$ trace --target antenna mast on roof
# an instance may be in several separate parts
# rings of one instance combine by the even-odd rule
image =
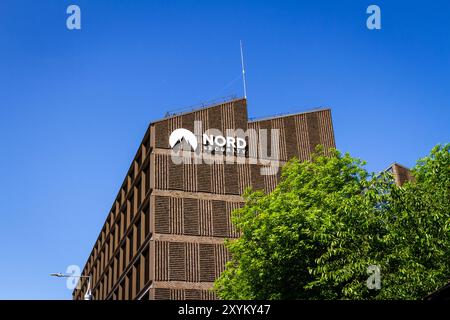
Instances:
[[[242,70],[243,84],[244,94],[244,98],[247,99],[246,85],[245,72],[244,62],[243,49],[242,40],[240,40],[240,44],[241,62]]]

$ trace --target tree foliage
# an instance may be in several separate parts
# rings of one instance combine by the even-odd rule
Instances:
[[[319,150],[310,161],[301,162],[294,159],[284,166],[281,181],[274,191],[268,194],[258,191],[247,190],[244,196],[246,204],[233,213],[233,222],[241,232],[240,238],[226,241],[226,245],[233,257],[215,284],[216,291],[221,299],[419,299],[450,281],[450,144],[436,146],[428,156],[418,161],[413,169],[414,181],[400,187],[394,184],[392,175],[386,172],[376,175],[368,173],[364,168],[364,162],[334,150],[331,155],[326,156]],[[367,268],[374,265],[379,266],[381,273],[381,290],[369,289],[367,285],[368,273]]]

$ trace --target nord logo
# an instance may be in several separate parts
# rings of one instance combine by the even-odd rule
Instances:
[[[197,149],[198,145],[197,139],[195,135],[189,130],[182,128],[178,129],[177,129],[172,132],[169,138],[169,144],[171,148],[174,148],[177,144],[182,142],[183,140],[187,142],[192,148],[194,151]]]
[[[225,152],[229,153],[234,151],[239,154],[245,154],[246,141],[242,138],[230,136],[217,135],[209,134],[204,133],[202,138],[202,143],[204,147],[205,151]],[[183,128],[179,128],[172,132],[169,138],[169,144],[172,149],[179,144],[185,141],[189,144],[194,151],[197,150],[198,144],[197,138],[194,133],[189,130]]]
[[[260,171],[262,175],[275,175],[278,171],[280,164],[279,157],[280,134],[279,129],[271,129],[269,138],[267,133],[267,129],[257,129],[249,128],[245,131],[242,129],[226,129],[226,135],[220,129],[210,128],[204,131],[202,121],[196,120],[194,123],[194,128],[193,132],[184,128],[179,128],[172,131],[169,137],[169,145],[171,148],[171,159],[174,164],[221,164],[225,163],[230,164],[236,163],[241,164],[257,164],[261,165]],[[268,139],[270,139],[271,151],[269,156],[268,143]]]

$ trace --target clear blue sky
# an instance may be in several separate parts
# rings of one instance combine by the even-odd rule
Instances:
[[[338,148],[368,161],[368,170],[381,170],[394,161],[411,166],[437,143],[450,141],[450,6],[448,1],[248,1],[210,1],[2,0],[0,4],[0,163],[0,299],[71,299],[71,291],[66,289],[64,280],[48,277],[49,272],[64,271],[71,263],[83,266],[149,122],[162,117],[166,111],[231,94],[243,95],[240,80],[227,85],[240,74],[239,39],[244,41],[247,71],[249,116],[263,116],[275,113],[299,111],[321,106],[331,106]],[[382,30],[372,32],[366,28],[366,7],[376,3],[382,8]],[[82,30],[69,31],[66,27],[66,9],[71,3],[81,6]]]

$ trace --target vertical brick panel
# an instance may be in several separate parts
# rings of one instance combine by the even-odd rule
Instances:
[[[155,210],[154,208],[155,216],[155,233],[159,233],[168,234],[170,231],[170,212],[169,197],[157,196],[155,198]]]
[[[319,143],[320,145],[320,138],[318,124],[318,119],[317,114],[316,112],[306,113],[307,126],[308,130],[309,142],[310,152],[314,154],[315,148]]]
[[[212,282],[215,280],[215,276],[214,249],[214,244],[199,244],[200,260],[200,281],[205,282]]]
[[[331,117],[331,111],[329,110],[324,110],[317,113],[318,117],[319,129],[320,138],[320,142],[325,148],[325,149],[326,154],[330,154],[328,152],[329,148],[335,148],[335,144],[333,131]]]
[[[182,233],[189,235],[199,235],[199,207],[198,205],[199,199],[185,198],[184,201],[183,206],[184,232]]]
[[[207,109],[203,109],[196,112],[195,113],[195,120],[197,121],[201,121],[202,127],[202,131],[206,131],[209,127],[208,115],[208,111]],[[195,134],[198,134],[200,135],[204,132],[195,132]]]
[[[264,189],[266,193],[268,193],[272,192],[275,188],[277,184],[277,175],[275,174],[271,175],[264,175],[263,177],[264,179],[265,189]],[[280,172],[281,168],[279,168],[279,170]]]
[[[198,251],[199,245],[196,243],[187,243],[186,246],[186,281],[191,282],[198,282],[199,280],[199,249]]]
[[[170,299],[173,300],[184,300],[184,290],[182,289],[170,289]]]
[[[242,205],[242,203],[236,202],[226,202],[226,208],[228,219],[227,224],[228,222],[228,229],[229,237],[234,238],[239,237],[239,233],[236,228],[234,224],[232,222],[232,217],[233,211],[241,207]]]
[[[194,125],[195,117],[195,113],[189,113],[182,116],[182,127],[191,131],[192,132],[194,132]]]
[[[155,134],[157,138],[155,141],[156,143],[156,148],[168,148],[169,146],[168,138],[170,133],[169,134],[168,124],[167,120],[166,120],[155,123]]]
[[[271,131],[272,125],[271,120],[267,120],[263,121],[259,121],[259,128],[258,132],[259,138],[259,152],[260,150],[259,157],[262,158],[267,158],[271,156],[271,147],[272,149],[271,142]],[[265,135],[266,142],[264,143],[262,140],[263,135],[261,131],[265,129],[266,132]],[[261,152],[261,150],[266,150],[265,152]]]
[[[169,198],[170,208],[170,218],[169,222],[170,224],[169,233],[172,234],[182,234],[183,232],[183,199],[181,198],[171,197]]]
[[[225,193],[228,194],[239,194],[239,187],[238,185],[239,181],[238,179],[237,164],[224,164],[224,168],[225,174],[224,179],[225,177]]]
[[[170,289],[166,288],[155,288],[154,291],[154,296],[155,300],[168,300],[171,298]]]
[[[208,290],[203,290],[201,291],[202,297],[202,299],[205,300],[216,300],[217,298],[217,297],[214,291]]]
[[[251,164],[250,166],[251,174],[252,188],[255,190],[265,190],[265,185],[264,178],[265,177],[260,174],[260,166],[255,164]]]
[[[225,185],[224,187],[225,182],[224,169],[224,164],[214,163],[209,166],[213,169],[211,170],[212,186],[212,193],[220,194],[224,194],[225,192]]]
[[[169,181],[169,187],[170,189],[181,190],[183,189],[184,179],[184,165],[182,164],[175,164],[169,159],[168,158],[169,173],[168,171]],[[166,174],[168,173],[161,172],[161,174]],[[165,156],[168,157],[170,156]]]
[[[303,114],[295,116],[298,147],[298,152],[300,161],[304,161],[310,159],[310,155],[309,135],[307,126],[306,115]]]
[[[213,226],[213,235],[215,236],[222,237],[226,237],[228,234],[228,227],[227,218],[226,205],[225,201],[212,200]]]
[[[298,137],[298,133],[296,129],[296,126],[294,117],[287,117],[283,119],[284,125],[285,130],[283,131],[287,133],[285,136],[286,144],[286,157],[282,160],[290,160],[291,158],[296,157],[300,158],[300,156],[298,152],[298,143],[297,145]]]
[[[197,165],[193,164],[184,164],[183,172],[184,176],[184,185],[183,190],[193,192],[197,191]]]
[[[247,130],[248,117],[246,104],[244,100],[240,100],[236,102],[234,102],[234,106],[233,110],[234,116],[233,115],[234,121],[234,128],[239,129],[241,129],[245,131]]]
[[[156,169],[155,180],[155,187],[158,189],[168,189],[169,185],[169,175],[167,174],[169,171],[169,163],[170,159],[168,156],[164,155],[156,154],[155,157],[155,165]]]
[[[214,244],[215,258],[215,278],[218,278],[225,268],[225,265],[228,260],[228,253],[224,245],[222,244],[216,244],[215,246]]]
[[[259,122],[255,122],[251,123],[248,123],[248,135],[247,139],[248,157],[251,158],[258,158],[259,148],[259,141],[258,143],[259,138],[258,137],[260,126]]]
[[[180,116],[175,116],[168,119],[168,122],[169,136],[171,132],[177,129],[182,127],[182,117]]]
[[[169,242],[169,280],[174,281],[186,281],[186,244],[178,242]]]
[[[169,249],[169,245],[168,242],[160,241],[156,241],[155,244],[155,266],[156,272],[155,274],[156,280],[161,281],[168,281],[169,279],[169,257],[168,253]]]
[[[201,164],[196,165],[197,169],[197,190],[200,192],[211,192],[211,180],[212,182],[211,173],[211,168],[212,166],[208,164],[203,163]]]
[[[197,300],[201,299],[201,294],[200,290],[192,289],[186,289],[185,292],[185,299],[188,300]]]
[[[208,122],[209,128],[221,130],[222,126],[221,115],[221,106],[216,106],[218,107],[209,108],[208,111]]]
[[[251,187],[251,183],[250,166],[247,164],[237,164],[238,179],[239,189],[239,194],[243,194],[244,192],[247,187]]]
[[[272,129],[277,129],[279,132],[279,141],[277,145],[278,155],[278,160],[286,160],[287,158],[286,134],[283,118],[277,118],[272,121]],[[287,131],[290,135],[295,134],[295,130],[291,130],[293,129],[291,128]],[[292,121],[294,125],[295,125],[295,121]]]
[[[234,108],[232,103],[227,103],[223,105],[222,104],[221,111],[222,127],[221,129],[222,133],[226,136],[227,134],[227,130],[232,129],[234,129],[234,115],[233,110]]]
[[[200,224],[200,235],[205,236],[212,236],[213,234],[212,213],[212,205],[211,201],[207,200],[199,200],[199,204],[200,204],[199,208]]]

